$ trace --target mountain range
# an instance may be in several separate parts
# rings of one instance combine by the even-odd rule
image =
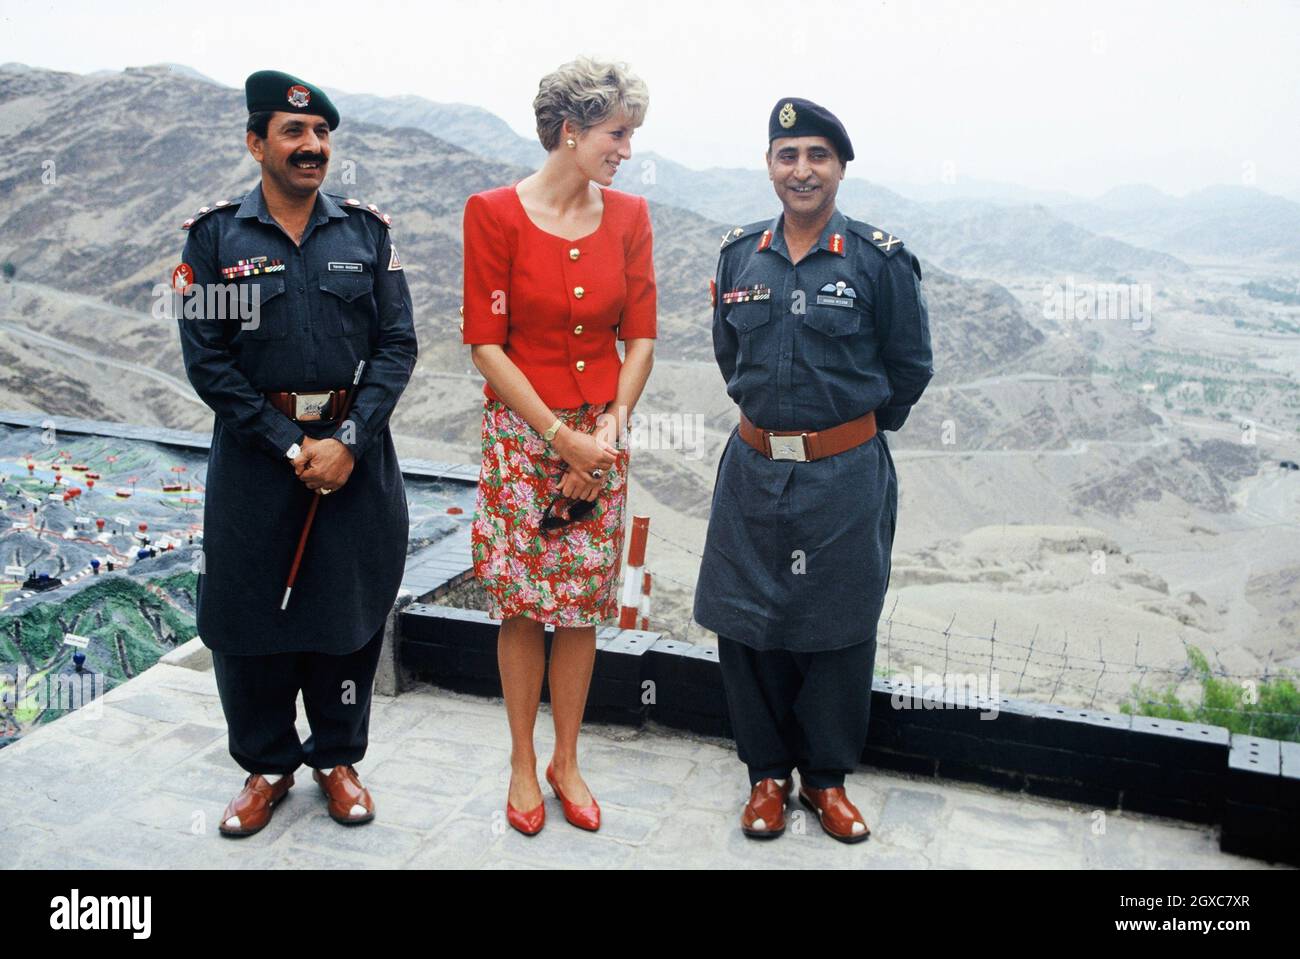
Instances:
[[[1270,583],[1292,581],[1300,565],[1272,528],[1294,521],[1294,493],[1264,467],[1294,440],[1300,408],[1293,350],[1300,309],[1287,298],[1300,281],[1300,205],[1249,186],[1210,188],[1179,198],[1145,186],[1123,187],[1093,199],[1002,184],[884,185],[858,177],[853,164],[838,196],[841,210],[902,238],[921,257],[937,375],[903,430],[888,435],[902,478],[897,567],[924,571],[899,578],[910,621],[943,631],[958,601],[965,615],[1020,616],[1012,634],[1026,636],[1042,621],[1107,624],[1101,639],[1132,660],[1126,637],[1140,631],[1143,652],[1180,665],[1189,625],[1255,644],[1240,655],[1294,652],[1294,602],[1268,598]],[[211,427],[212,413],[193,393],[182,365],[176,325],[151,316],[152,289],[167,282],[185,241],[180,225],[201,206],[238,197],[257,182],[259,171],[244,147],[244,95],[188,67],[167,64],[82,75],[6,63],[0,67],[0,260],[14,271],[0,286],[0,407],[198,430]],[[326,189],[372,202],[390,215],[415,304],[421,359],[391,423],[401,455],[472,463],[481,443],[482,381],[460,339],[461,217],[468,195],[524,177],[542,160],[540,147],[479,106],[331,91],[342,112]],[[719,449],[737,420],[713,358],[708,287],[724,230],[775,216],[780,206],[762,169],[693,169],[664,156],[637,150],[614,184],[651,202],[660,311],[655,367],[637,411],[698,417],[697,449],[637,449],[628,499],[637,515],[652,515],[655,616],[661,625],[687,622]],[[1095,575],[1081,593],[1052,566],[1019,581],[981,551],[1015,523],[1028,543],[1058,526],[1100,528],[1124,550],[1139,552],[1174,589],[1129,584],[1116,594]],[[1138,284],[1153,293],[1154,310],[1145,328],[1117,318],[1050,315],[1043,290],[1068,284]],[[1260,442],[1242,443],[1240,424],[1259,428]]]

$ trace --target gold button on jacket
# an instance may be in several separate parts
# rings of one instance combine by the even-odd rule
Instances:
[[[578,286],[574,288],[574,293],[575,297],[580,298],[584,296],[585,291],[583,287]]]
[[[576,362],[576,367],[578,371],[583,371],[585,367],[585,361],[581,360]]]

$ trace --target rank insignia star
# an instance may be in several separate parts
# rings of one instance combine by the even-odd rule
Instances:
[[[187,219],[182,223],[181,228],[188,231],[193,225],[205,216],[217,210],[231,206],[237,201],[233,200],[220,200],[210,205],[206,205],[202,207],[191,217]]]
[[[340,201],[343,206],[352,208],[366,212],[374,216],[387,226],[391,226],[392,222],[392,216],[383,212],[373,203],[365,203],[358,198],[354,197],[340,197]]]

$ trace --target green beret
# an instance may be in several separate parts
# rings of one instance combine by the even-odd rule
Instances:
[[[249,113],[281,111],[323,116],[332,132],[339,124],[340,118],[338,111],[323,90],[289,74],[273,70],[262,70],[252,74],[246,79],[245,88],[246,102]]]
[[[854,152],[846,130],[837,117],[828,110],[806,99],[792,97],[779,100],[772,110],[769,121],[769,144],[774,140],[782,137],[823,136],[830,140],[835,147],[841,160],[846,162],[854,159]]]

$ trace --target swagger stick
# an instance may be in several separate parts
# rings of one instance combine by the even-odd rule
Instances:
[[[282,611],[287,608],[291,592],[299,570],[305,547],[319,503],[323,495],[318,488],[314,493],[298,543],[287,581],[281,607]],[[345,400],[343,408],[339,416],[340,421],[345,420],[351,408],[366,361],[361,360],[355,372],[352,387]]]

